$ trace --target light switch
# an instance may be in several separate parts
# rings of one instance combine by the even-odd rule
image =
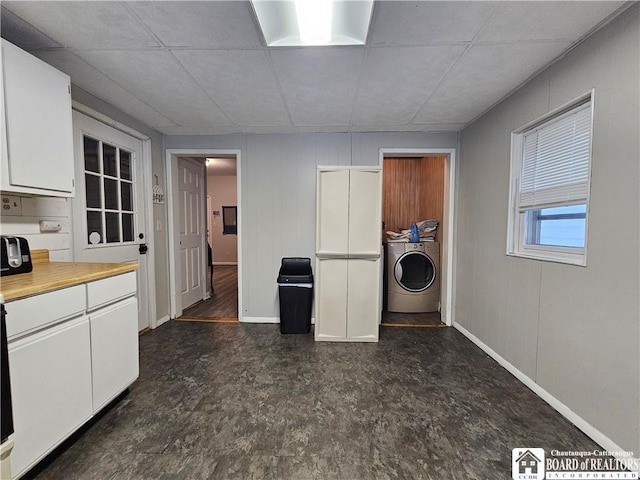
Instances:
[[[160,220],[156,220],[156,231],[161,231],[162,229],[162,221]]]

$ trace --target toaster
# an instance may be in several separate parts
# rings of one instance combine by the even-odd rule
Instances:
[[[4,276],[23,273],[31,272],[33,267],[28,242],[25,238],[9,236],[0,236],[1,258],[0,276]]]

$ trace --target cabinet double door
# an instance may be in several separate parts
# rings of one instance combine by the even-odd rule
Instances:
[[[336,341],[377,341],[380,315],[380,297],[381,203],[382,177],[380,167],[318,167],[317,187],[316,278],[316,319],[315,340]]]
[[[316,340],[333,341],[365,341],[374,342],[378,340],[380,291],[380,258],[375,259],[316,259],[316,277],[317,281],[316,298],[316,319],[315,334]]]

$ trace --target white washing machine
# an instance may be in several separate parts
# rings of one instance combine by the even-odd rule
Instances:
[[[440,270],[439,243],[435,242],[404,243],[398,242],[388,242],[387,247],[388,290],[387,305],[387,311],[394,312],[413,313],[438,311],[440,300]]]

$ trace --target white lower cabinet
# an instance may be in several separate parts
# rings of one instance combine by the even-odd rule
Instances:
[[[20,475],[42,458],[92,416],[91,360],[89,322],[84,315],[8,343],[14,419],[14,447],[11,458],[14,477]]]
[[[138,311],[136,295],[135,271],[121,275],[6,303],[10,377],[12,391],[14,422],[14,447],[11,456],[13,478],[19,478],[95,414],[134,382],[139,372],[138,349]]]
[[[125,389],[137,378],[139,373],[138,352],[138,325],[136,320],[138,310],[136,298],[134,297],[90,313],[91,351],[93,398],[93,412],[98,411]]]
[[[315,339],[319,341],[341,341],[378,342],[378,337],[380,312],[379,287],[380,258],[375,259],[317,259],[316,266],[317,290],[322,293],[316,296],[316,314]]]

